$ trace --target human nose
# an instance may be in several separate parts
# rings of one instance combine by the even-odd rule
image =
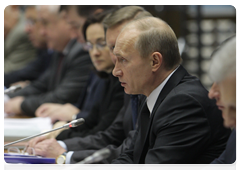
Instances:
[[[112,74],[116,77],[121,77],[122,75],[123,74],[121,69],[120,68],[119,66],[118,68],[118,62],[115,62],[115,66],[112,72]]]
[[[93,45],[92,52],[93,55],[95,56],[99,56],[100,54],[100,50],[95,46],[97,45]]]
[[[218,100],[220,98],[220,94],[218,90],[216,82],[215,84],[214,82],[210,90],[209,91],[208,96],[210,99],[214,99]]]

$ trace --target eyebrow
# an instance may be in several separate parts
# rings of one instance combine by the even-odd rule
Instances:
[[[113,54],[118,57],[122,57],[120,53],[117,51],[117,54],[116,51],[115,53],[113,49]]]
[[[105,42],[105,38],[101,37],[99,38],[97,38],[96,41],[97,42],[104,40]],[[91,43],[91,41],[87,40],[87,41]]]

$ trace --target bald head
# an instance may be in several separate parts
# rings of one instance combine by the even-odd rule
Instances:
[[[153,17],[143,17],[145,18],[138,19],[127,24],[122,30],[117,41],[122,39],[122,40],[130,43],[134,43],[134,48],[139,51],[141,57],[147,57],[153,53],[154,52],[159,52],[162,54],[163,58],[163,64],[165,67],[165,69],[170,70],[174,68],[181,63],[181,58],[179,52],[177,40],[175,34],[169,25],[161,19]]]

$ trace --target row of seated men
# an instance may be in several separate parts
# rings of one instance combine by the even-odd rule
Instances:
[[[29,64],[21,70],[6,74],[5,77],[19,77],[12,81],[32,80],[23,89],[8,95],[11,99],[3,105],[6,113],[24,114],[29,116],[50,117],[55,128],[72,120],[83,117],[86,121],[83,125],[32,139],[27,144],[29,148],[34,148],[37,155],[54,158],[58,163],[77,163],[101,148],[108,148],[111,152],[110,156],[101,163],[152,164],[197,164],[220,163],[234,163],[236,158],[236,86],[235,67],[236,49],[236,38],[232,37],[225,41],[212,55],[212,63],[209,73],[214,83],[209,93],[203,86],[198,78],[191,76],[181,64],[182,60],[179,52],[177,39],[175,33],[167,23],[159,18],[153,17],[150,13],[140,6],[128,6],[124,7],[116,6],[51,5],[47,6],[27,6],[25,13],[28,21],[26,25],[29,38],[34,46],[40,48],[37,44],[44,38],[44,56],[51,56],[50,60],[35,61]],[[31,75],[36,69],[38,73],[35,78],[31,79]],[[231,92],[224,88],[231,85]],[[39,62],[43,62],[38,68]],[[12,82],[4,85],[9,86]]]

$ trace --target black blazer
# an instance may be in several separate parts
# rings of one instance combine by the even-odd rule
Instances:
[[[92,67],[92,63],[89,56],[88,52],[84,51],[81,45],[74,39],[69,42],[68,47],[68,54],[63,58],[61,67],[58,71],[58,65],[60,58],[59,53],[55,53],[53,56],[51,65],[49,67],[41,77],[23,89],[9,95],[11,98],[17,96],[24,96],[25,98],[21,105],[21,108],[25,114],[31,116],[35,116],[35,111],[41,104],[46,103],[59,103],[63,104],[68,102],[71,103],[75,103],[78,98],[82,88],[84,88],[87,82],[90,72],[90,67]]]
[[[111,74],[110,74],[108,79],[106,81],[105,88],[104,86],[103,98],[99,102],[95,104],[88,115],[85,119],[85,123],[82,125],[77,127],[62,131],[56,138],[57,140],[61,140],[65,139],[80,136],[78,137],[83,137],[88,135],[97,133],[98,131],[102,131],[108,128],[114,120],[116,118],[117,114],[123,105],[124,98],[124,94],[123,87],[121,87],[119,80]]]
[[[10,85],[11,84],[20,81],[27,81],[25,80],[33,81],[39,78],[47,69],[51,61],[53,52],[50,52],[46,49],[40,49],[39,51],[38,49],[37,57],[34,61],[30,62],[27,66],[19,70],[4,74],[4,86],[8,88]]]
[[[111,155],[107,158],[109,159],[102,161],[105,163],[109,163],[114,159],[119,156],[119,154],[129,146],[134,133],[132,121],[132,111],[131,107],[130,96],[126,94],[125,93],[124,101],[124,105],[119,112],[118,115],[114,121],[109,128],[108,128],[104,131],[99,132],[94,135],[89,135],[83,138],[81,137],[77,137],[69,139],[64,140],[64,143],[67,145],[68,151],[74,151],[74,152],[71,158],[71,163],[75,163],[80,161],[86,157],[92,154],[96,151],[105,147],[109,148],[111,152]]]
[[[214,101],[209,99],[207,90],[202,85],[198,79],[188,74],[186,70],[181,65],[170,78],[159,95],[150,117],[150,122],[148,127],[145,127],[147,133],[143,134],[140,133],[144,127],[140,126],[143,122],[142,115],[140,115],[138,128],[135,134],[129,149],[123,153],[115,160],[111,163],[133,163],[140,164],[144,163],[149,164],[183,164],[206,163],[210,163],[215,158],[219,156],[225,148],[230,131],[224,128],[221,113],[217,108]]]
[[[212,162],[210,163],[213,164],[231,164],[235,162],[236,160],[236,129],[233,129],[231,134],[228,140],[226,148],[222,154],[216,159]]]

